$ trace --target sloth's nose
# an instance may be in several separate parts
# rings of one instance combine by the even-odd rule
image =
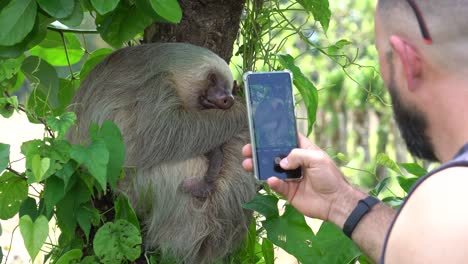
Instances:
[[[215,105],[222,109],[228,109],[232,106],[234,102],[234,98],[232,95],[222,94],[223,95],[218,95],[213,102]]]

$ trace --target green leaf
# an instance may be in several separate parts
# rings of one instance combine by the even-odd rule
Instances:
[[[363,254],[363,255],[360,256],[358,260],[358,263],[361,264],[372,264],[375,262],[372,259]]]
[[[51,107],[57,107],[59,104],[58,98],[59,82],[58,75],[54,67],[45,61],[38,57],[34,56],[31,56],[26,58],[23,62],[21,69],[31,83],[31,84],[37,91],[41,92],[44,97],[39,99],[40,94],[38,94],[36,99],[45,101],[44,103],[50,104]],[[42,117],[41,112],[35,113]],[[34,92],[31,96],[33,96]]]
[[[149,0],[151,6],[156,13],[167,21],[173,23],[179,23],[182,17],[182,10],[177,0]]]
[[[378,196],[382,190],[386,187],[391,179],[391,177],[386,177],[378,183],[370,193],[375,196]]]
[[[135,226],[127,221],[123,220],[118,220],[114,223],[107,223],[100,228],[97,232],[94,239],[93,248],[95,253],[103,263],[120,263],[126,259],[132,261],[138,258],[141,253],[141,244],[142,242],[140,234]]]
[[[102,140],[95,140],[87,147],[77,145],[73,145],[70,152],[71,158],[87,167],[92,176],[97,180],[100,185],[102,190],[104,191],[106,190],[107,172],[107,167],[109,160],[109,151],[107,150],[106,143]]]
[[[401,170],[400,169],[396,163],[387,155],[383,153],[379,153],[376,158],[376,164],[377,164],[381,165],[398,173],[398,174],[402,174]]]
[[[82,10],[81,4],[79,0],[75,0],[75,3],[73,11],[71,15],[67,17],[58,20],[61,22],[61,23],[69,27],[76,27],[80,25],[84,17],[83,8]]]
[[[21,153],[26,156],[30,156],[31,155],[40,153],[40,151],[44,146],[45,145],[43,141],[41,140],[36,139],[34,140],[23,142],[23,144],[21,146]]]
[[[95,51],[91,53],[82,68],[80,72],[80,78],[81,80],[85,80],[86,76],[93,70],[95,66],[99,63],[110,54],[114,51],[113,50],[108,48],[103,48]]]
[[[35,221],[40,214],[37,207],[36,201],[35,199],[31,197],[27,197],[22,203],[19,210],[19,216],[20,218],[25,215],[29,215],[31,217],[32,221]]]
[[[274,264],[274,248],[272,243],[267,239],[263,239],[262,244],[262,251],[265,263],[266,264]]]
[[[55,214],[55,211],[49,212],[51,213],[47,212],[46,211],[44,198],[42,198],[39,200],[38,215],[39,213],[46,216],[46,218],[50,221]]]
[[[86,256],[81,262],[81,264],[101,264],[101,263],[97,257],[95,256]]]
[[[42,215],[37,218],[33,223],[32,219],[28,215],[24,215],[24,216],[20,218],[19,225],[20,229],[24,242],[26,248],[32,260],[34,260],[37,255],[38,254],[48,235],[49,229],[48,225],[48,221],[46,217]]]
[[[0,94],[4,94],[4,92],[7,92],[9,94],[13,94],[21,87],[24,82],[24,74],[21,72],[19,72],[16,74],[11,78],[7,80],[1,81],[0,82]]]
[[[55,20],[38,12],[36,18],[33,29],[28,34],[21,42],[12,46],[6,46],[0,45],[0,57],[7,58],[15,58],[20,56],[27,50],[39,43],[46,36],[47,30],[47,26]]]
[[[58,95],[59,97],[59,105],[57,108],[53,109],[53,113],[55,116],[59,116],[64,114],[69,108],[70,103],[71,103],[76,91],[79,89],[80,81],[81,80],[75,79],[69,80],[65,79],[61,79],[60,78],[59,83],[60,86]]]
[[[83,231],[86,237],[86,240],[89,241],[89,235],[91,228],[91,223],[99,223],[99,221],[100,215],[98,210],[89,204],[90,205],[84,205],[79,208],[77,212],[77,220],[80,227]]]
[[[26,109],[28,110],[27,114],[28,120],[32,123],[38,124],[42,123],[37,119],[40,118],[44,118],[49,115],[53,114],[53,109],[51,105],[49,104],[47,96],[42,92],[36,89],[34,89],[31,94],[30,94],[27,102]]]
[[[294,58],[288,54],[284,55],[278,55],[279,61],[283,67],[289,70],[293,73],[294,80],[294,84],[299,91],[302,97],[307,108],[308,122],[308,129],[307,136],[312,132],[314,121],[315,123],[318,103],[318,95],[317,90],[313,83],[309,80],[295,64]]]
[[[0,98],[0,115],[1,115],[6,118],[8,118],[12,116],[14,112],[15,109],[18,109],[18,101],[16,96],[12,96],[14,97],[4,97]]]
[[[91,2],[93,6],[99,14],[103,15],[115,9],[117,6],[120,0],[104,0],[106,1],[100,0],[91,0]]]
[[[58,117],[52,117],[50,116],[46,118],[47,122],[47,123],[54,132],[58,132],[57,140],[58,139],[63,139],[63,138],[66,134],[68,130],[74,123],[76,119],[76,114],[72,112],[68,112]]]
[[[313,248],[312,246],[313,258],[308,262],[313,263],[353,263],[352,261],[361,255],[359,248],[335,225],[327,222],[323,222],[313,241]]]
[[[46,38],[41,41],[37,46],[33,47],[30,51],[31,55],[37,56],[43,59],[49,63],[54,66],[68,66],[68,60],[71,65],[78,63],[84,55],[84,51],[77,36],[72,33],[63,33],[63,40],[60,33],[53,31],[49,30],[47,33]],[[65,50],[64,45],[66,45],[66,52]]]
[[[0,59],[0,82],[2,82],[13,78],[19,71],[21,67],[21,65],[24,59],[24,56],[21,56],[21,57],[13,59]]]
[[[345,39],[341,39],[343,40],[340,40],[333,45],[329,47],[328,46],[327,53],[330,55],[334,55],[340,50],[344,47],[353,43]]]
[[[0,12],[0,28],[3,30],[0,30],[0,46],[11,46],[16,44],[22,41],[28,34],[33,28],[35,21],[37,9],[36,1],[32,0],[15,0],[9,2]]]
[[[28,183],[33,183],[38,181],[36,180],[44,180],[51,176],[54,172],[62,166],[56,163],[61,161],[64,163],[68,161],[69,157],[68,155],[60,152],[65,150],[67,153],[70,148],[67,142],[62,141],[58,140],[53,140],[47,144],[43,141],[39,140],[31,140],[33,141],[24,142],[21,147],[21,151],[26,157],[26,174],[28,177]],[[49,159],[49,165],[47,160],[42,160],[43,157]],[[58,148],[63,148],[63,150],[58,150]]]
[[[428,171],[416,163],[399,163],[399,166],[403,167],[406,171],[412,175],[419,177],[426,175],[428,172]]]
[[[67,236],[75,237],[75,230],[77,222],[77,213],[81,205],[90,201],[91,193],[82,181],[77,181],[77,183],[67,192],[62,200],[56,204],[56,211],[57,223],[60,228],[62,233],[66,233]]]
[[[125,157],[125,148],[120,130],[112,121],[104,121],[100,128],[97,127],[97,125],[91,126],[90,131],[91,138],[94,140],[102,140],[106,145],[107,149],[109,153],[109,161],[107,165],[107,179],[112,189],[115,189],[121,174],[121,169],[123,165]]]
[[[382,198],[382,203],[383,202],[394,208],[399,208],[405,199],[398,197],[387,197],[383,199]]]
[[[79,249],[72,249],[61,256],[55,263],[56,264],[75,264],[80,263],[81,258],[83,254],[81,250]]]
[[[278,198],[272,195],[267,195],[257,194],[251,201],[242,205],[243,208],[253,210],[258,212],[266,217],[267,219],[270,218],[278,217],[279,216],[278,205]]]
[[[22,203],[27,197],[28,192],[28,188],[27,184],[25,180],[10,172],[4,172],[0,177],[0,219],[6,220],[13,217],[18,212],[20,207]]]
[[[146,27],[152,23],[152,19],[145,14],[137,9],[135,5],[130,5],[125,1],[121,1],[115,10],[104,15],[97,15],[96,20],[97,29],[103,39],[112,46],[117,48],[121,47],[123,43],[132,39],[138,34],[142,33]]]
[[[319,22],[324,30],[325,34],[327,32],[329,25],[331,14],[331,12],[329,8],[329,1],[327,0],[298,0],[297,2],[302,5],[305,9],[313,14],[315,20]]]
[[[55,174],[58,178],[62,179],[64,183],[64,190],[67,190],[72,184],[69,185],[71,179],[75,171],[75,169],[72,162],[68,162],[62,166],[62,169],[58,170]]]
[[[338,153],[336,156],[336,158],[340,161],[339,164],[340,165],[342,166],[347,164],[348,162],[349,164],[349,159],[342,153]]]
[[[45,139],[48,143],[45,148],[43,154],[44,155],[46,155],[52,159],[61,163],[67,163],[70,159],[70,151],[71,147],[70,143],[64,140],[56,139]]]
[[[75,4],[74,0],[36,0],[40,7],[46,12],[53,17],[58,19],[65,18],[71,15],[74,9],[75,5]]]
[[[234,257],[240,259],[245,260],[244,263],[258,263],[258,262],[261,258],[262,252],[257,249],[261,248],[261,247],[257,238],[257,223],[256,218],[253,218],[249,226],[248,232],[246,237],[244,240],[243,245],[245,245],[240,248],[240,251],[235,254]]]
[[[51,177],[46,180],[44,190],[44,196],[45,206],[47,214],[51,213],[52,212],[54,207],[65,195],[65,193],[64,182],[60,179],[54,176]]]
[[[416,177],[412,177],[408,178],[404,177],[397,177],[398,182],[401,188],[408,194],[414,184],[417,182],[418,178]]]
[[[43,158],[41,159],[40,155],[37,154],[32,157],[32,168],[33,174],[35,177],[36,182],[41,182],[44,178],[45,173],[49,170],[50,166],[51,163],[49,158]]]
[[[10,149],[10,145],[6,144],[0,143],[0,172],[2,172],[8,166],[9,162]]]
[[[84,81],[86,77],[96,65],[113,52],[113,50],[108,48],[103,48],[95,51],[91,53],[86,62],[83,66],[80,73],[80,79]]]
[[[285,211],[282,216],[273,218],[268,218],[261,223],[267,232],[267,238],[272,242],[294,256],[302,263],[311,263],[310,259],[312,255],[312,239],[314,239],[314,235],[311,229],[307,224],[303,215],[301,214],[294,208],[288,204],[285,207]]]
[[[140,231],[140,225],[137,217],[136,214],[133,209],[128,200],[125,196],[121,195],[116,199],[116,200],[114,204],[115,208],[115,220],[120,219],[126,220],[127,221],[131,223]]]

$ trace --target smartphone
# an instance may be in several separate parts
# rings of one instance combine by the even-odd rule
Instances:
[[[254,172],[257,179],[264,181],[273,176],[285,180],[300,179],[302,175],[301,169],[289,170],[282,169],[279,164],[281,160],[287,156],[294,148],[298,148],[298,142],[292,85],[292,73],[288,71],[279,71],[277,72],[248,72],[244,74],[244,83],[247,106],[254,167]]]

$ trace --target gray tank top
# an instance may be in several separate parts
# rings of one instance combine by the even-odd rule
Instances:
[[[380,261],[378,263],[382,264],[386,263],[384,259],[387,247],[388,240],[391,232],[393,228],[394,224],[400,213],[407,201],[420,184],[434,174],[442,170],[452,167],[457,167],[464,166],[468,167],[468,143],[464,145],[464,146],[451,161],[443,164],[439,167],[419,179],[410,190],[406,198],[402,204],[391,224],[386,236]]]

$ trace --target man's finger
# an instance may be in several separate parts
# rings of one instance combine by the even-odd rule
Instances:
[[[293,196],[299,182],[287,182],[279,179],[275,177],[272,177],[267,180],[267,182],[271,189],[277,192],[283,196],[288,200],[292,199]]]
[[[242,154],[243,156],[248,158],[252,157],[252,148],[251,144],[246,144],[242,149]]]
[[[283,169],[292,170],[301,167],[309,168],[313,168],[317,161],[323,160],[327,156],[322,150],[318,149],[317,150],[313,149],[294,149],[287,157],[281,160],[280,164]]]
[[[305,149],[319,149],[319,147],[314,144],[306,137],[303,134],[299,133],[298,132],[299,146],[300,148]]]
[[[252,172],[253,170],[253,163],[252,159],[248,158],[250,159],[245,159],[242,163],[243,168],[248,171]]]

